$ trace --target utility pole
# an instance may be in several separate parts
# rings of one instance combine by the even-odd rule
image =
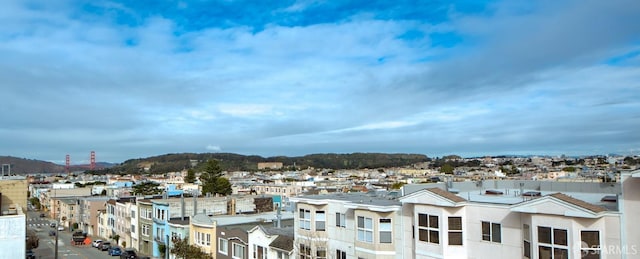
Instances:
[[[54,211],[58,213],[53,217],[56,219],[55,229],[56,227],[55,243],[55,250],[54,255],[55,253],[55,259],[58,259],[58,248],[59,230],[59,223],[60,213],[60,209],[59,204],[58,206],[54,206],[56,207],[56,211]],[[54,189],[54,196],[56,196],[56,189]],[[55,202],[54,205],[56,204]]]

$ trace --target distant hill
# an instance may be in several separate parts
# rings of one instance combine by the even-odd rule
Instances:
[[[11,173],[20,175],[25,174],[45,173],[46,174],[60,174],[65,172],[65,167],[54,163],[38,160],[37,160],[7,156],[0,156],[0,164],[7,164],[11,165]],[[5,168],[5,173],[7,173],[7,168]]]
[[[277,156],[273,157],[248,156],[230,153],[182,153],[178,154],[168,154],[146,158],[130,159],[117,166],[106,169],[96,171],[93,173],[143,173],[147,167],[149,173],[160,173],[180,171],[184,169],[192,168],[192,160],[198,164],[211,159],[219,160],[223,170],[234,171],[256,171],[258,162],[282,162],[285,168],[291,169],[295,164],[295,167],[304,169],[309,167],[331,169],[352,169],[375,168],[401,167],[426,162],[431,160],[425,155],[417,154],[392,154],[378,153],[326,154],[313,154],[296,157]]]
[[[62,174],[66,173],[65,166],[45,161],[23,158],[14,157],[8,156],[0,156],[0,165],[9,164],[11,169],[11,174],[21,175],[28,174]],[[71,172],[84,171],[89,170],[89,165],[71,165],[69,169]],[[96,169],[102,169],[112,167],[118,164],[116,164],[101,162],[96,162]],[[5,174],[7,170],[5,166]]]

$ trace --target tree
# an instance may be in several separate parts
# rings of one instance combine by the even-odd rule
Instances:
[[[454,170],[454,167],[447,163],[446,163],[441,167],[440,172],[441,172],[445,174],[452,174]]]
[[[176,259],[208,259],[212,258],[210,255],[204,252],[199,248],[193,245],[189,245],[188,239],[174,238],[172,241],[172,248],[170,249],[170,253],[176,255]]]
[[[401,182],[395,182],[397,183],[393,183],[391,186],[391,188],[392,190],[401,189],[404,184],[405,186],[405,183]]]
[[[202,189],[203,193],[207,193],[227,195],[231,193],[230,191],[230,185],[226,179],[227,178],[222,178],[222,171],[217,160],[211,159],[206,162],[204,168],[204,172],[200,175],[200,179],[202,182]],[[218,179],[224,179],[227,181],[221,180],[219,181]]]
[[[230,195],[232,192],[232,186],[228,179],[224,177],[219,177],[216,181],[216,183],[214,193],[220,194],[226,196],[226,195]]]
[[[157,188],[159,184],[154,182],[144,182],[133,186],[133,194],[136,195],[152,195],[159,194],[163,191]]]
[[[194,183],[196,179],[195,172],[193,169],[188,169],[187,174],[184,180],[185,182],[190,183]]]
[[[41,209],[41,204],[38,198],[34,197],[33,197],[29,199],[30,203],[37,209]]]

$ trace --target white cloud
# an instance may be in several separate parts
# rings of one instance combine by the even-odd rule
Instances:
[[[214,145],[207,145],[205,149],[211,151],[213,151],[218,152],[222,150],[220,146]]]

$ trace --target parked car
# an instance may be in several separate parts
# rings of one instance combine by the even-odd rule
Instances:
[[[35,253],[31,250],[27,250],[26,253],[26,259],[36,259]]]
[[[120,256],[122,254],[122,250],[118,247],[112,247],[108,250],[108,254],[112,256]]]
[[[65,230],[64,229],[64,226],[58,226],[58,230],[61,231]]]
[[[54,222],[52,222],[51,224],[50,222],[50,227],[53,228],[54,228],[58,225]]]
[[[111,246],[110,242],[102,242],[100,245],[99,249],[102,251],[108,251]]]
[[[133,249],[129,248],[128,248],[124,250],[120,256],[120,259],[138,259],[138,257],[136,253]]]
[[[92,247],[98,248],[101,244],[103,241],[99,239],[98,240],[94,240],[92,243]]]
[[[49,231],[49,236],[55,236],[56,235],[56,231],[52,230]]]
[[[42,218],[46,217],[47,216],[43,213],[41,213],[40,216]]]

